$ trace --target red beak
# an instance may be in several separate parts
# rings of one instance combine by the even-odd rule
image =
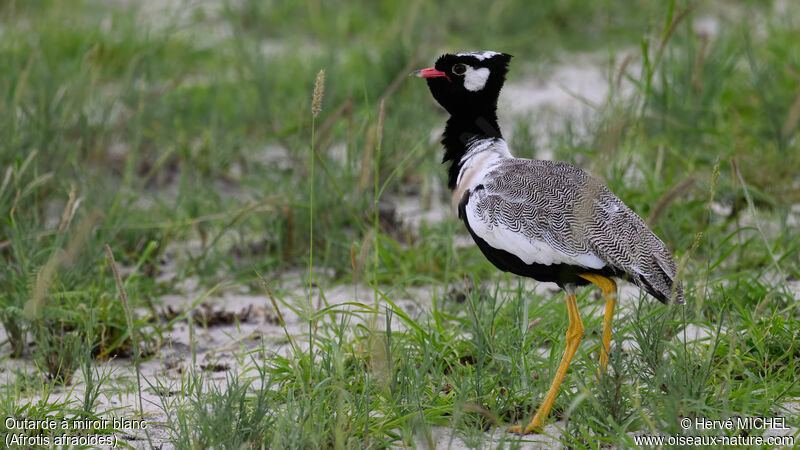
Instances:
[[[440,71],[432,67],[412,72],[409,76],[412,76],[424,78],[432,78],[443,77],[450,81],[451,81],[445,72]]]

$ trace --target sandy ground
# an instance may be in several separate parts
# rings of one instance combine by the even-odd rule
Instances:
[[[147,432],[132,430],[116,435],[134,447],[148,448],[152,445],[170,449],[168,431],[163,425],[167,420],[164,410],[171,410],[171,402],[179,400],[172,392],[181,392],[181,382],[189,370],[205,371],[208,382],[224,386],[227,372],[241,373],[250,363],[250,355],[261,351],[283,353],[288,352],[289,348],[283,329],[276,323],[274,311],[267,297],[229,290],[211,297],[196,311],[198,316],[214,317],[229,314],[243,318],[239,323],[222,323],[204,328],[198,325],[194,331],[194,343],[190,339],[189,324],[181,322],[165,335],[165,343],[154,357],[141,363],[143,415],[137,415],[139,399],[137,395],[135,370],[130,359],[118,359],[97,364],[97,371],[110,377],[103,387],[97,411],[114,411],[114,416],[129,419],[142,418],[148,422]],[[444,295],[436,288],[418,287],[394,296],[403,310],[413,317],[425,313],[430,306],[430,295]],[[325,291],[326,299],[331,305],[354,301],[373,304],[372,291],[365,285],[341,285]],[[527,436],[521,448],[543,448],[558,445],[556,437],[560,435],[564,423],[554,422],[547,426],[543,434]],[[437,448],[465,449],[470,447],[449,428],[437,427],[432,430],[430,437]],[[633,311],[640,298],[639,290],[625,285],[621,290],[617,320]],[[281,291],[289,289],[282,299],[290,303],[305,301],[306,289],[301,286],[302,274],[298,273],[295,279],[284,282]],[[163,297],[164,309],[185,310],[202,292],[197,291]],[[70,398],[79,403],[83,396],[84,384],[77,373],[74,385],[56,389],[49,401]],[[684,333],[679,333],[675,339],[689,342],[706,341],[712,338],[715,330],[690,324]],[[14,369],[23,369],[36,374],[36,369],[29,360],[7,360],[3,364],[4,371],[0,375],[6,383],[13,383]],[[287,308],[281,308],[288,330],[297,337],[301,345],[305,322]],[[504,428],[497,428],[485,433],[486,446],[503,441]],[[543,293],[550,292],[554,286],[526,281],[526,288]],[[582,307],[582,315],[599,315],[599,301]],[[427,436],[417,436],[417,448],[427,448],[429,441]],[[797,412],[797,404],[786,404],[787,410]],[[632,345],[632,337],[626,336],[622,346]],[[191,279],[183,285],[197,289]],[[392,328],[403,328],[398,321]],[[168,393],[163,398],[157,392]],[[541,349],[546,355],[550,349]],[[798,431],[791,428],[790,435]]]

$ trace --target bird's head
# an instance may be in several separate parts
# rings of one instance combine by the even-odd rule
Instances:
[[[504,83],[508,65],[512,56],[508,54],[488,51],[454,53],[440,56],[433,67],[412,72],[411,76],[426,78],[430,91],[439,104],[447,110],[452,116],[478,116],[487,114],[495,111],[500,91]]]

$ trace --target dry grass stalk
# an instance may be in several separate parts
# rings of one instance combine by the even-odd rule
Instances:
[[[343,116],[348,117],[353,108],[353,103],[352,96],[348,96],[347,100],[340,105],[337,109],[330,113],[322,125],[316,133],[315,152],[318,158],[321,158],[320,153],[323,152],[330,147],[330,138],[329,133],[334,124]]]
[[[378,121],[377,125],[370,126],[367,131],[361,165],[361,170],[359,178],[359,190],[363,192],[371,183],[375,181],[371,176],[371,169],[373,164],[374,154],[376,150],[379,152],[382,144],[383,129],[385,114],[385,100],[381,98],[379,109]]]
[[[697,2],[693,2],[680,12],[670,24],[663,36],[658,51],[658,56],[657,60],[660,60],[660,57],[669,40],[674,33],[678,26],[696,7],[698,3]]]
[[[359,252],[351,263],[353,264],[354,272],[354,277],[356,280],[360,279],[362,272],[363,274],[365,264],[369,254],[372,249],[376,234],[374,229],[370,228],[365,234],[362,240]],[[354,248],[352,252],[355,252]]]
[[[105,244],[105,248],[109,265],[113,273],[114,277],[120,296],[125,316],[127,326],[129,331],[133,349],[133,353],[132,357],[136,371],[138,400],[139,404],[139,410],[143,413],[144,411],[141,392],[141,373],[139,367],[139,352],[134,325],[133,314],[116,262],[109,244]]]
[[[475,403],[470,402],[466,402],[461,405],[461,408],[465,411],[474,412],[480,414],[490,422],[493,426],[497,427],[502,425],[502,423],[496,415],[495,415],[488,409]]]
[[[633,58],[633,53],[628,53],[623,60],[622,64],[620,65],[615,82],[615,86],[618,91],[620,89],[622,80],[626,73],[627,68]]]
[[[376,145],[379,151],[380,151],[382,144],[383,132],[385,113],[385,99],[381,99],[379,108],[379,112],[377,130],[376,139],[377,141]]]
[[[77,204],[73,210],[76,198],[76,188],[74,184],[73,184],[68,195],[68,200],[63,212],[62,215],[60,224],[58,228],[58,233],[62,233],[67,230],[71,222],[74,212],[77,208]]]
[[[374,145],[376,134],[376,128],[373,124],[367,131],[364,148],[362,155],[361,165],[361,169],[358,186],[360,191],[363,192],[370,185],[371,177],[370,177],[373,158]]]
[[[400,70],[384,91],[379,98],[382,101],[389,98],[396,90],[404,82],[408,79],[408,73],[415,69],[418,64],[418,58],[414,57],[408,61],[406,65]]]
[[[94,210],[87,219],[82,222],[78,227],[75,233],[69,239],[66,250],[62,249],[56,249],[39,271],[32,291],[31,299],[26,302],[24,309],[24,314],[27,319],[31,320],[37,318],[40,313],[42,305],[49,294],[58,268],[62,266],[70,264],[85,244],[95,224],[102,217],[102,213],[98,210]]]
[[[689,191],[696,181],[695,177],[689,176],[679,182],[661,196],[651,211],[646,220],[647,225],[652,227],[652,225],[656,223],[669,205],[680,196]]]
[[[718,179],[720,172],[720,161],[718,157],[713,168],[709,187],[709,196],[707,206],[707,208],[710,212],[715,197],[716,187]]]
[[[674,282],[671,288],[670,297],[670,301],[674,303],[676,296],[676,289],[680,281],[682,280],[691,258],[699,246],[702,240],[703,232],[701,231],[696,234],[692,245],[688,251],[683,256],[678,263]]]
[[[700,42],[700,47],[697,52],[692,71],[691,82],[697,94],[703,93],[703,85],[700,76],[700,71],[708,53],[707,51],[709,42],[708,36],[704,34],[700,34],[698,38]]]
[[[108,262],[113,274],[118,290],[124,311],[125,311],[126,322],[131,334],[131,338],[134,339],[133,332],[134,334],[134,326],[132,313],[126,292],[124,288],[114,256],[109,244],[105,244],[105,248]]]
[[[781,129],[781,134],[784,139],[788,139],[796,130],[800,121],[800,89],[798,92],[788,111]]]
[[[293,230],[294,226],[293,215],[292,209],[290,204],[286,204],[284,207],[284,213],[286,217],[286,233],[287,233],[283,249],[283,258],[287,261],[291,259],[292,252],[293,248]]]
[[[279,307],[277,301],[272,292],[268,286],[266,282],[260,274],[258,274],[259,281],[266,292],[275,310],[278,317],[279,322],[284,331],[286,337],[295,352],[297,352],[297,348],[291,335],[286,327],[286,323]]]

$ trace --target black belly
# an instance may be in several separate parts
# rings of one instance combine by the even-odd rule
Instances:
[[[623,276],[607,266],[600,269],[593,269],[580,266],[561,263],[548,265],[535,263],[527,264],[515,255],[507,251],[493,247],[472,232],[471,227],[466,226],[476,243],[488,260],[501,270],[527,277],[544,282],[554,282],[563,288],[567,284],[583,286],[591,283],[578,275],[590,273],[608,277],[621,277]]]

